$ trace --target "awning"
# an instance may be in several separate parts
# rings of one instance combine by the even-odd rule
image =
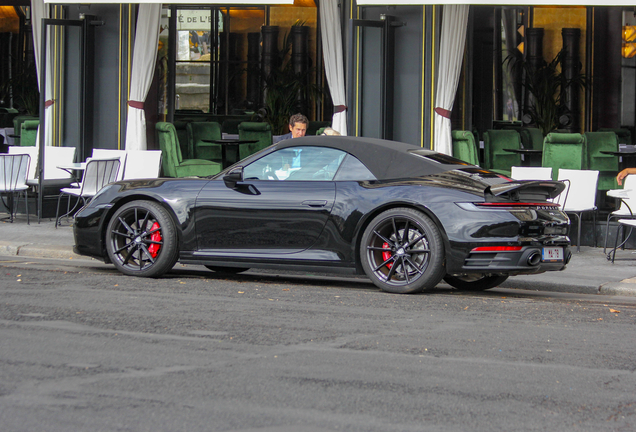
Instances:
[[[292,5],[295,0],[227,0],[215,3],[208,0],[175,0],[162,2],[154,0],[44,0],[45,3],[60,4],[66,4],[70,3],[79,4],[109,4],[132,3],[138,4],[143,3],[154,3],[175,4],[183,4],[187,5],[194,4],[217,5],[262,5],[285,4]]]
[[[433,5],[456,4],[479,5],[484,5],[503,6],[507,5],[518,6],[608,6],[624,6],[635,7],[635,0],[610,0],[606,1],[596,0],[519,0],[504,0],[500,2],[495,2],[491,0],[398,0],[394,1],[380,0],[357,0],[357,6],[385,5],[389,6],[402,5]]]

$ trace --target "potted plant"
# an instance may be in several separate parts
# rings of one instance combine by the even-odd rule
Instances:
[[[529,95],[528,100],[525,105],[523,119],[524,123],[534,125],[541,130],[544,136],[553,131],[566,126],[571,114],[568,104],[568,94],[574,91],[578,92],[586,86],[586,76],[578,70],[568,78],[563,71],[563,64],[566,50],[561,50],[549,63],[544,61],[536,65],[528,61],[520,54],[511,54],[503,61],[510,64],[513,69],[520,68],[524,77],[522,85]]]
[[[284,134],[288,132],[288,124],[290,116],[303,110],[303,100],[306,103],[311,102],[323,95],[323,91],[319,86],[310,83],[314,68],[308,67],[303,70],[295,70],[291,57],[292,49],[292,41],[289,34],[285,34],[283,45],[283,49],[278,51],[278,59],[274,68],[264,76],[265,89],[264,108],[261,112],[264,120],[270,123],[274,134]],[[293,26],[304,26],[304,22],[297,21]]]

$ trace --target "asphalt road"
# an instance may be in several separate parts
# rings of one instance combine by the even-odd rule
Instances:
[[[0,259],[0,426],[1,431],[227,431],[257,432],[385,431],[636,431],[636,299],[498,289],[483,293],[464,293],[444,288],[418,295],[394,295],[382,293],[366,280],[257,273],[228,277],[199,268],[178,266],[168,277],[154,280],[120,276],[113,268],[96,263],[10,258]]]

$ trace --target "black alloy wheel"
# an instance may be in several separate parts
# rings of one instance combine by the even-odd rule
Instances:
[[[117,210],[109,222],[106,234],[106,246],[109,257],[118,270],[124,274],[145,277],[158,277],[171,269],[177,261],[178,255],[178,249],[177,236],[174,222],[166,210],[155,202],[141,200],[128,203]]]
[[[461,290],[472,291],[481,291],[496,287],[508,279],[509,276],[505,274],[480,274],[476,275],[469,275],[455,276],[447,275],[444,277],[444,281],[453,287]]]
[[[385,291],[395,293],[414,293],[437,286],[444,275],[444,248],[440,232],[432,220],[421,212],[410,208],[396,208],[385,211],[372,220],[363,234],[360,249],[361,263],[365,272],[375,285]]]

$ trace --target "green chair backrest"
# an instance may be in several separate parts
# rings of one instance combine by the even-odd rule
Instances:
[[[599,128],[597,132],[614,132],[617,136],[619,144],[624,144],[631,145],[633,144],[630,130],[626,128]]]
[[[476,143],[472,132],[464,130],[454,130],[451,132],[452,140],[453,157],[473,165],[479,165],[479,161]]]
[[[542,166],[552,168],[552,176],[555,181],[558,177],[558,169],[585,169],[586,165],[585,160],[585,140],[584,136],[578,133],[562,133],[554,132],[548,134],[544,140],[542,159]]]
[[[187,124],[186,128],[189,147],[193,148],[195,159],[201,159],[217,161],[221,161],[222,157],[222,152],[221,145],[214,145],[213,143],[205,142],[202,139],[211,140],[218,140],[222,138],[220,123],[211,121],[209,122],[192,122]]]
[[[240,159],[243,159],[254,153],[271,145],[272,145],[272,135],[271,124],[264,122],[243,122],[238,126],[239,140],[254,140],[258,142],[252,144],[240,145],[239,152]]]
[[[39,124],[39,120],[26,120],[21,124],[20,141],[20,146],[35,146],[36,144],[37,135]]]
[[[587,169],[592,170],[597,170],[600,172],[597,186],[598,190],[608,190],[618,188],[615,180],[616,174],[619,170],[619,157],[614,155],[600,153],[603,151],[619,151],[619,143],[617,133],[610,131],[598,132],[587,132],[584,134],[586,151]]]
[[[20,145],[20,141],[21,127],[22,123],[27,120],[37,120],[38,118],[37,116],[25,115],[18,115],[13,118],[14,134],[18,136],[14,138],[14,145]]]
[[[526,149],[543,150],[543,146],[544,138],[542,131],[537,128],[533,128],[525,127],[520,130],[520,137],[523,147]]]
[[[307,127],[306,136],[315,135],[320,135],[319,130],[327,127],[331,127],[331,121],[310,121]]]
[[[156,122],[156,129],[160,148],[162,151],[162,167],[164,175],[170,177],[177,177],[176,166],[180,165],[183,160],[176,130],[173,124],[166,122]]]
[[[176,120],[172,123],[175,129],[180,147],[181,152],[183,159],[189,159],[194,158],[194,150],[191,143],[188,139],[187,130],[187,124],[191,122],[191,120]]]
[[[510,174],[511,167],[521,165],[521,155],[518,153],[508,152],[503,149],[519,149],[521,145],[519,133],[513,129],[491,130],[486,131],[483,135],[484,141],[484,155],[486,168]]]

